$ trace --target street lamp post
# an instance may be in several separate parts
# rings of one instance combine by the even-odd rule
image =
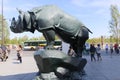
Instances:
[[[4,29],[3,16],[3,0],[2,1],[2,8],[1,6],[2,10],[2,37],[1,40],[2,38],[2,43],[0,44],[4,45]]]

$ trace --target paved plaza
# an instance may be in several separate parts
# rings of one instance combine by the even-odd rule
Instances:
[[[36,75],[36,74],[38,71],[38,69],[36,65],[35,61],[33,57],[33,53],[35,53],[33,51],[29,52],[31,51],[24,51],[23,54],[24,52],[23,57],[23,63],[19,63],[18,59],[17,61],[16,51],[13,50],[10,55],[8,60],[5,62],[0,62],[0,80],[33,80]]]
[[[19,63],[19,61],[17,59],[16,55],[16,51],[13,50],[10,55],[8,60],[5,62],[0,62],[0,80],[33,80],[35,77],[38,71],[38,69],[36,65],[36,63],[33,57],[33,55],[34,51],[24,51],[23,58],[23,63]],[[108,54],[106,54],[103,50],[102,58],[104,59],[101,61],[95,61],[91,62],[90,60],[90,56],[88,55],[84,55],[83,57],[87,59],[88,62],[86,66],[85,67],[86,74],[87,75],[83,76],[83,80],[120,80],[120,55],[116,55],[116,54],[112,56],[112,59],[111,57],[108,52]]]
[[[104,60],[100,61],[95,61],[91,62],[89,57],[88,56],[84,57],[87,58],[88,63],[87,64],[85,68],[85,70],[87,74],[86,76],[85,74],[84,78],[83,76],[84,80],[120,80],[120,55],[116,55],[116,54],[112,56],[112,59],[111,56],[108,54],[104,53],[102,56],[102,59]]]

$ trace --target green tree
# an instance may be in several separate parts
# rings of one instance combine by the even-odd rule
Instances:
[[[26,35],[25,35],[19,39],[20,41],[20,43],[28,40],[29,37]]]
[[[18,44],[18,40],[17,37],[13,37],[15,38],[11,39],[11,44]]]
[[[3,16],[3,26],[2,25],[2,15],[0,15],[0,36],[1,40],[0,38],[0,43],[2,43],[2,32],[3,32],[5,33],[3,34],[4,36],[4,43],[6,44],[9,40],[10,32],[9,31],[8,24],[6,20],[6,18],[5,20]],[[2,26],[3,27],[3,31],[2,30]]]
[[[110,31],[110,32],[115,39],[117,43],[119,43],[120,33],[120,16],[119,11],[116,5],[111,5],[110,9],[111,11],[111,19],[109,23]]]

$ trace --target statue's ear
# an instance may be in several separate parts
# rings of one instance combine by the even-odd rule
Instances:
[[[34,15],[34,12],[28,11],[29,14]]]
[[[22,13],[24,12],[20,9],[16,8],[21,15]]]

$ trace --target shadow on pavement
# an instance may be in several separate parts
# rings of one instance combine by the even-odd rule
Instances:
[[[37,74],[37,72],[32,72],[34,73],[29,73],[17,74],[13,75],[1,76],[0,74],[0,80],[33,80]]]

